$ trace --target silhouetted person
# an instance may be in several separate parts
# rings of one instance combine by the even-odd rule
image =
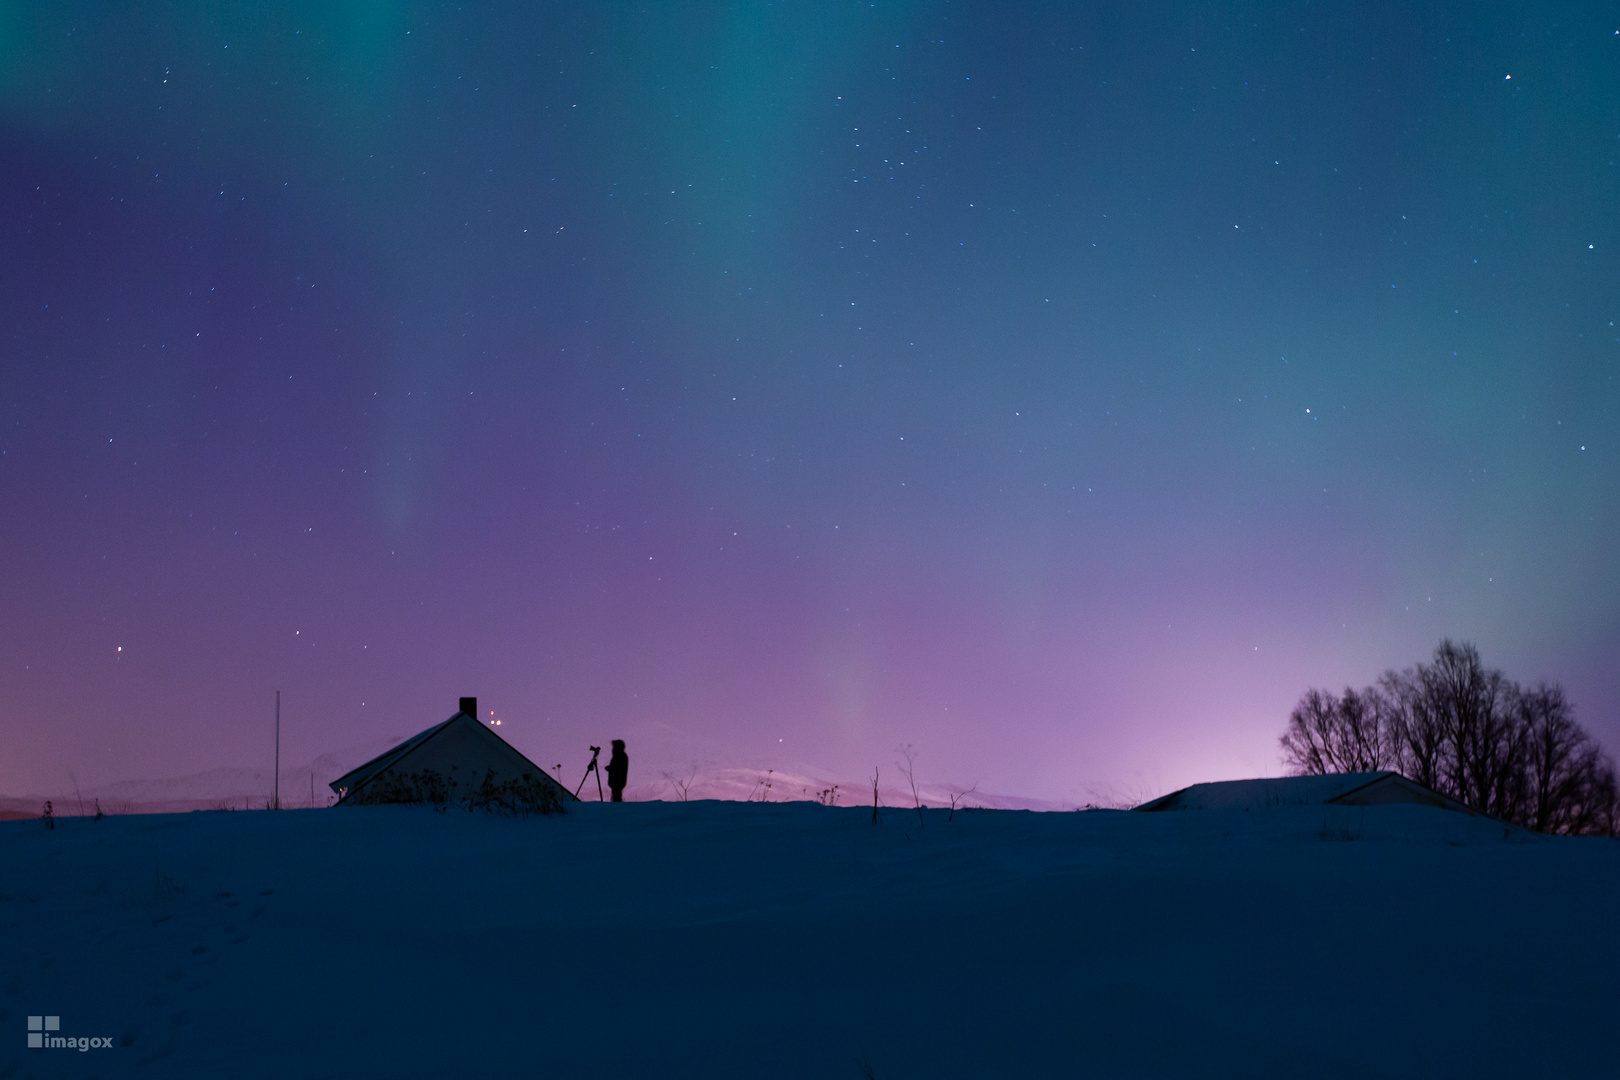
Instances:
[[[624,740],[612,740],[612,752],[606,767],[607,780],[612,793],[611,801],[623,802],[623,790],[626,785],[628,766],[628,758],[626,754]]]

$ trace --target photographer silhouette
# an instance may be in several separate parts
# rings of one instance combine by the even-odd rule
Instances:
[[[625,744],[623,740],[612,740],[612,755],[606,767],[609,788],[611,789],[613,802],[623,802],[623,792],[627,780],[628,758],[625,752]]]

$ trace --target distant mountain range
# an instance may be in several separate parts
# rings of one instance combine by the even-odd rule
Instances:
[[[270,770],[233,767],[223,767],[175,778],[122,781],[76,792],[70,789],[40,794],[0,797],[0,820],[39,817],[48,799],[56,816],[92,815],[99,808],[105,814],[172,813],[205,810],[267,809],[275,794]],[[677,771],[658,770],[652,778],[642,769],[625,794],[632,801],[726,800],[731,801],[823,801],[846,806],[871,804],[873,794],[870,780],[837,780],[817,775],[805,767],[788,771],[717,765],[693,766]],[[395,737],[322,754],[309,762],[281,770],[281,807],[291,809],[329,806],[335,799],[328,784],[404,739]],[[924,806],[948,808],[954,795],[957,805],[998,809],[1067,810],[1076,806],[1016,796],[1000,795],[918,784]],[[878,793],[882,807],[901,810],[912,808],[911,790],[894,785],[891,771]],[[580,798],[596,799],[596,781],[588,777]],[[571,792],[578,782],[575,775],[558,777]]]
[[[70,789],[44,794],[0,797],[0,820],[40,816],[48,799],[56,816],[92,815],[98,807],[106,814],[169,813],[198,810],[265,809],[275,795],[271,770],[223,767],[175,778],[122,781],[76,792]],[[328,784],[348,771],[403,740],[399,736],[382,742],[363,744],[323,754],[302,765],[281,770],[280,804],[285,808],[324,807],[334,800]]]

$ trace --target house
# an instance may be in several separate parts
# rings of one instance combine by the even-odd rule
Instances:
[[[339,795],[338,806],[389,803],[430,803],[469,802],[515,809],[557,807],[575,797],[477,718],[477,698],[462,697],[459,710],[447,720],[425,730],[333,781],[330,786]]]
[[[1185,788],[1133,808],[1138,811],[1152,812],[1177,810],[1242,809],[1246,810],[1299,805],[1333,805],[1364,806],[1394,804],[1426,805],[1474,815],[1476,811],[1390,770],[1204,783]]]

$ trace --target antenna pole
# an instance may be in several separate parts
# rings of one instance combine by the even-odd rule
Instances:
[[[275,763],[274,786],[274,797],[273,804],[275,809],[280,810],[279,795],[279,723],[280,701],[281,692],[277,689],[276,694],[275,717]]]

